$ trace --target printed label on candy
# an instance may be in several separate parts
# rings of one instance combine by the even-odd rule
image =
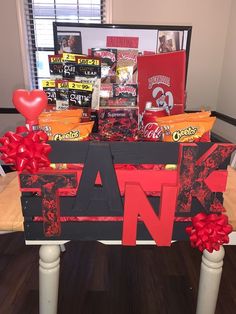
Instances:
[[[49,67],[50,77],[54,78],[55,79],[61,79],[63,74],[63,64],[62,55],[49,55],[48,57],[49,63]]]
[[[82,65],[89,65],[100,66],[100,60],[98,59],[93,59],[81,58],[77,58],[77,64]]]
[[[42,83],[42,87],[45,88],[45,87],[50,88],[55,88],[55,80],[43,80]]]
[[[198,129],[199,128],[195,127],[189,126],[189,127],[175,131],[174,133],[173,131],[172,137],[174,142],[178,142],[182,140],[180,139],[183,137],[190,137],[196,134]]]
[[[69,104],[70,106],[81,107],[87,107],[91,108],[92,98],[93,86],[94,85],[90,84],[75,82],[69,82]]]
[[[75,62],[77,57],[81,55],[78,54],[68,53],[63,53],[62,57],[63,55],[63,60],[66,61],[70,61]]]
[[[113,85],[114,93],[114,97],[126,98],[133,97],[137,97],[137,84],[127,84],[123,85],[119,84],[115,84]]]
[[[69,89],[74,89],[78,90],[91,91],[93,90],[93,85],[88,83],[89,84],[77,82],[69,82]]]
[[[63,78],[68,79],[74,79],[76,74],[76,66],[75,62],[65,62],[63,66]]]
[[[110,92],[108,88],[103,90],[103,86],[102,84],[102,89],[100,92],[100,105],[106,107],[135,107],[137,104],[137,84],[128,84],[124,85],[120,84],[112,84],[111,87],[113,90],[113,92]],[[106,86],[110,86],[107,83]]]
[[[49,58],[49,62],[52,64],[56,64],[64,62],[63,61],[62,55],[49,55],[48,58]]]
[[[76,78],[77,76],[79,81],[80,77],[92,77],[101,78],[101,59],[97,58],[78,57],[77,59],[76,72]]]
[[[77,131],[72,131],[62,134],[63,133],[58,133],[53,136],[53,140],[59,141],[66,140],[72,140],[76,139],[80,137],[80,133],[79,130],[75,130]]]
[[[68,85],[68,81],[56,81],[56,109],[59,110],[63,110],[68,109],[69,105],[69,101],[68,96],[69,98]]]
[[[104,108],[99,110],[99,132],[103,140],[133,140],[137,138],[138,124],[138,108]]]
[[[103,48],[105,49],[99,48],[92,48],[91,50],[92,56],[101,58],[101,78],[103,79],[102,83],[109,82],[115,82],[116,69],[117,55],[117,49],[109,49]]]
[[[47,95],[48,100],[48,104],[53,105],[57,104],[56,103],[56,95],[55,84],[55,80],[44,80],[43,79],[42,84],[43,89]]]
[[[93,78],[95,77],[100,78],[101,76],[101,67],[89,65],[77,65],[76,68],[76,76],[79,81],[81,77],[89,77]]]

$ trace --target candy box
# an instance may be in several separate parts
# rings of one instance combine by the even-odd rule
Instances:
[[[180,114],[184,112],[185,94],[186,70],[186,55],[185,51],[175,51],[177,52],[161,53],[155,55],[139,56],[137,57],[138,75],[139,97],[139,105],[140,115],[144,110],[147,102],[151,102],[153,107],[164,108],[168,114],[173,115]]]
[[[99,133],[102,140],[129,140],[127,141],[137,140],[138,132],[138,107],[120,107],[116,108],[112,107],[107,107],[99,109]]]

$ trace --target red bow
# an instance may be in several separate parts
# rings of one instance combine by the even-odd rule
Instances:
[[[9,164],[13,164],[18,171],[28,170],[29,172],[33,173],[37,172],[39,168],[49,166],[50,162],[47,156],[51,150],[51,146],[46,143],[48,137],[46,133],[42,131],[29,131],[26,127],[22,126],[16,128],[16,133],[10,131],[5,134],[1,139],[0,137],[0,143],[4,146],[0,147],[0,151],[2,154],[1,158],[5,163]]]
[[[192,218],[192,226],[186,227],[186,231],[190,237],[191,247],[197,247],[201,252],[205,249],[210,252],[214,250],[218,251],[221,245],[230,241],[228,235],[232,230],[232,226],[228,222],[228,217],[222,214],[218,215],[219,214],[210,214],[208,215],[204,213],[200,213]]]

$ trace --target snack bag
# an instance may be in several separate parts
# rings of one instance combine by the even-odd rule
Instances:
[[[210,117],[211,113],[210,111],[199,111],[201,112],[187,113],[180,114],[174,115],[170,115],[163,116],[161,117],[162,121],[167,123],[170,121],[175,121],[175,122],[195,120],[204,118],[209,117]]]
[[[50,75],[51,79],[62,79],[63,73],[63,56],[60,54],[56,55],[50,55],[48,56],[49,66]]]
[[[93,85],[88,83],[73,82],[69,82],[68,84],[69,92],[69,106],[72,107],[83,108],[81,107],[91,108],[92,99]]]
[[[104,107],[109,106],[109,99],[113,98],[113,84],[101,84],[99,96],[100,96],[100,107]]]
[[[78,116],[73,116],[69,109],[68,111],[54,112],[53,114],[44,112],[44,113],[40,115],[39,120],[39,127],[46,132],[50,140],[76,141],[82,141],[88,139],[93,127],[94,122],[92,121],[84,122],[80,122],[82,111],[78,112]],[[63,113],[67,113],[64,116]]]
[[[117,55],[117,63],[116,74],[117,78],[115,82],[123,84],[130,83],[137,83],[137,62],[138,50],[134,49],[129,49],[125,50],[118,50]]]
[[[66,80],[56,80],[55,90],[56,92],[56,110],[64,110],[69,108],[69,90],[68,81]]]
[[[68,117],[72,117],[76,118],[78,122],[80,122],[83,114],[83,110],[81,109],[69,109],[71,110],[56,111],[44,112],[40,114],[39,118],[42,119],[47,120],[45,119],[52,120],[60,120]]]
[[[100,58],[90,57],[80,56],[76,58],[76,80],[80,81],[82,78],[82,80],[85,78],[95,78],[93,77],[100,78],[101,76],[101,60]]]
[[[120,84],[113,84],[113,98],[109,103],[110,106],[114,105],[119,106],[131,107],[135,107],[137,104],[138,87],[137,84],[124,84],[126,85]]]
[[[101,48],[92,48],[91,50],[92,56],[96,57],[101,58],[101,79],[102,83],[115,83],[116,81],[116,75],[117,55],[117,49]]]
[[[76,67],[77,61],[76,63],[77,58],[81,56],[82,55],[70,53],[63,53],[62,58],[63,66],[63,70],[62,75],[63,79],[74,80],[76,75]]]
[[[138,88],[137,84],[103,84],[101,85],[100,94],[100,108],[105,107],[136,107],[137,105]]]
[[[76,58],[76,70],[75,81],[77,81],[81,83],[92,84],[93,89],[92,93],[92,97],[91,108],[95,110],[99,109],[99,95],[101,83],[101,60],[100,58],[90,57],[80,56]]]
[[[215,117],[209,117],[207,113],[199,113],[195,114],[191,114],[188,120],[188,114],[183,114],[181,118],[179,115],[169,117],[165,117],[157,118],[157,123],[161,126],[163,134],[163,141],[168,142],[193,142],[206,141],[210,141],[210,132],[216,119]]]
[[[43,90],[46,94],[48,99],[48,108],[46,109],[55,109],[56,101],[55,83],[55,80],[43,80],[42,83]]]

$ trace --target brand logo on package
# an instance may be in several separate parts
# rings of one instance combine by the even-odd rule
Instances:
[[[162,75],[159,75],[151,77],[148,80],[148,89],[153,89],[152,92],[152,96],[155,100],[157,106],[165,109],[168,114],[173,107],[174,105],[174,100],[172,92],[168,90],[166,90],[166,86],[169,87],[171,86],[170,77],[169,77]],[[160,85],[155,87],[154,86],[154,85]],[[161,85],[165,85],[163,86],[159,86]]]
[[[95,56],[98,56],[105,59],[105,58],[109,59],[113,62],[117,61],[116,60],[116,57],[114,53],[110,51],[106,51],[102,50],[104,51],[97,51],[95,52]]]
[[[133,95],[131,96],[135,96],[137,95],[136,90],[136,88],[132,86],[123,85],[125,86],[120,86],[115,88],[115,96],[118,96],[123,93],[127,93]]]

